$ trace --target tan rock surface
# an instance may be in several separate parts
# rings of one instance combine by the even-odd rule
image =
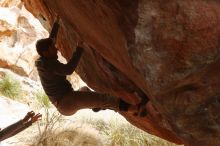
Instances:
[[[37,54],[35,50],[35,43],[37,39],[46,37],[48,34],[46,30],[41,26],[40,22],[33,17],[24,7],[20,1],[16,0],[12,1],[1,1],[0,6],[0,52],[1,50],[0,57],[0,67],[10,69],[15,72],[23,76],[29,76],[36,79],[33,71],[34,63],[33,59]]]

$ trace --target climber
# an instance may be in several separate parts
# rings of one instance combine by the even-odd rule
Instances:
[[[70,115],[74,114],[77,110],[85,108],[90,108],[94,111],[98,111],[102,109],[111,109],[117,111],[123,111],[127,112],[134,111],[138,111],[139,107],[135,105],[131,105],[118,98],[107,94],[103,94],[95,92],[90,91],[88,87],[84,87],[77,91],[73,91],[71,84],[67,81],[66,76],[71,75],[77,66],[84,50],[83,48],[78,46],[72,56],[72,57],[67,64],[63,64],[58,61],[57,53],[58,49],[55,46],[59,25],[59,17],[55,22],[53,26],[50,34],[48,38],[39,40],[37,41],[36,46],[37,51],[40,56],[35,62],[35,65],[37,68],[42,85],[51,102],[52,102],[61,114],[66,115]]]
[[[39,120],[39,119],[42,115],[38,113],[39,114],[34,115],[36,114],[33,111],[29,112],[28,112],[24,118],[13,124],[7,127],[2,130],[0,128],[0,141],[2,141],[13,136],[29,127],[30,125],[31,127],[32,123],[34,123]]]

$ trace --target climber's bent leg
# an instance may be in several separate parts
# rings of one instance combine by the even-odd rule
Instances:
[[[106,94],[101,94],[96,92],[78,91],[71,91],[68,93],[57,102],[57,104],[54,104],[57,108],[60,113],[64,115],[73,115],[77,110],[87,108],[92,108],[111,109],[117,111],[119,110],[119,107],[120,99],[110,95]]]

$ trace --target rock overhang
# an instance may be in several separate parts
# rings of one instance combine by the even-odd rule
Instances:
[[[131,123],[148,132],[173,142],[191,145],[219,145],[220,127],[219,115],[220,111],[219,92],[220,87],[218,74],[220,43],[220,2],[215,0],[205,1],[206,0],[190,1],[170,0],[165,3],[160,0],[153,1],[143,0],[136,1],[128,0],[112,1],[108,0],[102,1],[72,1],[68,0],[64,1],[52,0],[23,0],[26,7],[30,11],[38,18],[45,20],[46,28],[50,29],[56,14],[60,16],[62,20],[62,26],[58,39],[58,45],[63,56],[69,59],[77,44],[81,42],[86,51],[77,69],[78,73],[81,77],[90,87],[99,92],[109,93],[118,96],[131,103],[136,103],[138,100],[136,93],[140,91],[146,95],[150,100],[147,106],[149,114],[147,118],[138,118],[128,114],[122,113]]]

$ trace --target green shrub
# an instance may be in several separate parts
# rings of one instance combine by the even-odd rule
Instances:
[[[20,98],[18,97],[22,95],[22,91],[21,84],[18,80],[14,79],[11,75],[7,74],[0,80],[0,93],[5,96],[13,99]]]
[[[105,122],[102,118],[90,117],[88,116],[90,115],[83,115],[78,120],[85,124],[88,124],[99,131],[100,131],[101,135],[103,135],[108,138],[109,142],[105,144],[107,145],[105,146],[178,146],[174,144],[149,134],[137,128],[129,123],[122,117],[118,115],[116,115],[109,120]]]
[[[50,105],[50,101],[48,97],[44,91],[42,90],[38,90],[35,95],[36,95],[38,101],[41,105],[42,106],[48,108],[49,108],[51,104]]]
[[[148,135],[144,132],[136,128],[130,124],[129,123],[121,122],[121,120],[116,118],[109,121],[109,123],[105,123],[105,125],[101,126],[100,125],[101,123],[99,120],[96,125],[99,125],[98,130],[99,128],[100,127],[102,127],[101,133],[102,133],[108,137],[111,142],[110,141],[109,146],[142,146],[147,145],[148,141],[147,138],[148,140],[149,135]]]

